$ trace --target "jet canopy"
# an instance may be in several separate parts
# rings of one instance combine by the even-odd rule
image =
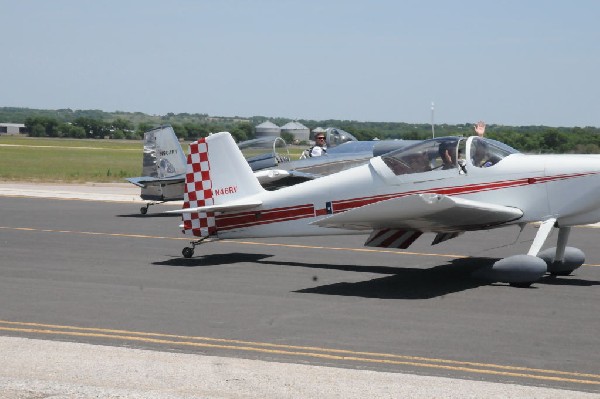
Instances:
[[[326,142],[328,147],[334,147],[350,141],[358,141],[356,137],[349,133],[341,129],[337,128],[327,128],[325,133],[326,137]]]

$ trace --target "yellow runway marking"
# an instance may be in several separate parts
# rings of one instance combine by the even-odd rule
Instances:
[[[367,253],[380,253],[402,255],[437,257],[457,259],[470,257],[465,255],[451,254],[426,253],[395,250],[367,248],[356,248],[334,247],[293,244],[291,244],[255,242],[251,241],[223,240],[214,242],[222,243],[272,247],[278,247],[304,249],[316,249],[336,251],[345,251]],[[14,227],[0,226],[0,230],[9,230],[24,231],[57,233],[119,237],[154,239],[191,241],[191,237],[174,237],[134,234],[93,232],[65,230],[43,229],[20,227]],[[600,264],[589,264],[585,263],[581,266],[600,267]]]
[[[108,339],[180,346],[218,349],[284,355],[295,357],[305,357],[338,361],[349,361],[353,362],[398,365],[425,368],[431,368],[472,373],[571,383],[593,385],[600,385],[600,374],[569,372],[557,370],[541,369],[485,363],[470,362],[382,353],[365,352],[305,346],[299,346],[214,338],[142,332],[135,331],[80,327],[0,320],[0,331],[25,333],[35,335],[46,335]]]

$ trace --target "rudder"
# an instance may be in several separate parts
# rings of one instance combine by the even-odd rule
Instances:
[[[228,132],[220,132],[198,140],[190,145],[190,150],[187,160],[187,167],[183,209],[190,209],[207,206],[223,204],[261,193],[265,191],[257,180],[243,155]],[[214,212],[189,212],[183,214],[183,233],[203,237],[214,236],[218,233]]]

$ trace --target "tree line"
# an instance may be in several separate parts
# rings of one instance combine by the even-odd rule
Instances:
[[[255,126],[268,120],[280,126],[292,121],[292,119],[255,116],[247,118],[239,117],[210,117],[206,114],[170,113],[160,116],[141,113],[113,112],[106,112],[98,110],[39,110],[24,108],[5,107],[0,109],[0,122],[24,123],[31,137],[48,137],[132,139],[141,139],[144,132],[161,125],[170,124],[179,138],[183,140],[195,140],[212,132],[229,131],[237,141],[249,140],[255,137]],[[492,124],[486,127],[486,137],[501,141],[523,152],[548,153],[600,153],[600,129],[595,127],[504,126]],[[361,140],[386,139],[425,139],[433,137],[431,124],[416,124],[397,122],[364,122],[332,119],[330,120],[297,120],[311,130],[317,127],[336,127],[347,131]],[[438,124],[434,126],[435,136],[464,135],[472,135],[474,123],[452,124]]]

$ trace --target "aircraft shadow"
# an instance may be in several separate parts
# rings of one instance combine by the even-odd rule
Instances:
[[[472,272],[482,267],[489,267],[499,259],[485,258],[467,258],[454,260],[446,264],[425,269],[394,267],[379,267],[363,266],[289,263],[284,262],[260,261],[258,263],[276,264],[349,271],[388,274],[388,276],[360,282],[343,282],[299,290],[294,292],[304,293],[386,299],[429,299],[467,290],[490,284],[488,282],[470,276]]]
[[[302,289],[293,292],[300,293],[386,299],[406,299],[410,300],[429,299],[476,288],[487,285],[506,285],[476,278],[471,275],[476,269],[489,268],[500,259],[496,258],[473,257],[452,260],[447,263],[428,268],[410,268],[386,266],[336,265],[323,263],[317,264],[298,262],[272,261],[266,259],[274,256],[270,254],[228,253],[226,254],[209,254],[192,258],[174,257],[165,261],[153,262],[152,265],[178,267],[205,267],[225,265],[240,263],[249,263],[313,269],[336,270],[351,272],[383,274],[384,277],[358,282],[343,282]],[[537,284],[558,285],[587,286],[600,285],[599,281],[588,281],[572,277],[562,277],[546,276],[530,288],[535,290]],[[317,274],[314,281],[318,281]]]
[[[580,287],[596,286],[600,285],[600,281],[592,281],[580,279],[573,276],[555,276],[547,275],[542,278],[539,282],[539,284],[567,286],[582,286]],[[576,275],[577,271],[574,272]]]
[[[183,267],[205,267],[232,264],[243,262],[252,263],[259,263],[261,260],[272,256],[273,255],[261,254],[235,253],[229,253],[225,254],[211,254],[198,257],[189,258],[175,257],[166,261],[156,262],[152,262],[153,265]]]

